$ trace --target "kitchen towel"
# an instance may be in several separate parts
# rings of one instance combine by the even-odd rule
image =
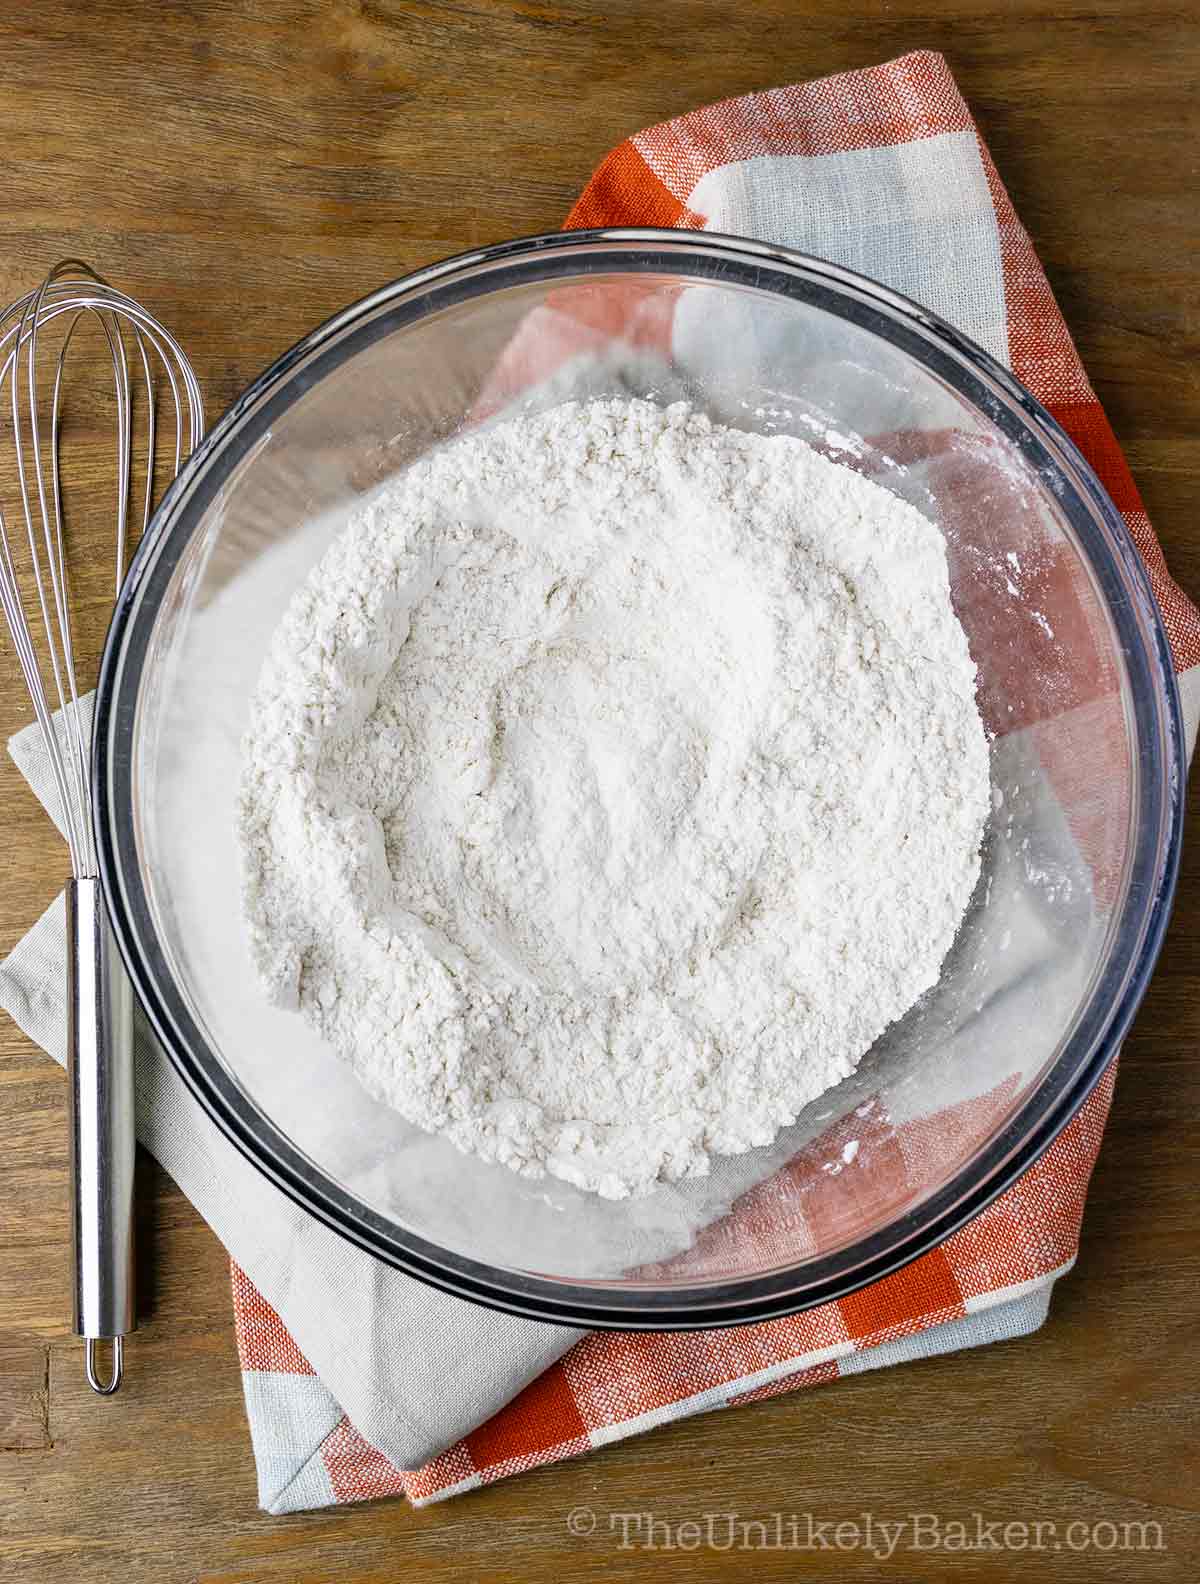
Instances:
[[[1074,1261],[1086,1187],[1100,1142],[1116,1073],[1111,1070],[1047,1154],[975,1221],[909,1267],[856,1295],[793,1318],[717,1332],[665,1335],[579,1333],[497,1315],[427,1289],[356,1250],[288,1202],[213,1129],[145,1028],[138,1028],[138,1131],[233,1254],[234,1310],[262,1506],[277,1513],[401,1492],[420,1505],[681,1417],[837,1379],[841,1375],[1026,1333],[1044,1321],[1053,1283]],[[574,209],[567,225],[665,225],[739,233],[795,247],[871,275],[936,310],[1009,365],[1075,438],[1111,492],[1148,567],[1175,652],[1191,745],[1200,704],[1200,616],[1171,580],[1122,457],[1087,381],[1039,264],[944,60],[923,52],[868,70],[727,101],[639,134],[608,156]],[[26,1031],[61,1062],[65,1041],[63,912],[60,898],[0,968],[0,1001]],[[35,791],[49,803],[49,774],[35,733],[23,732],[10,749]],[[563,350],[569,352],[579,327],[564,326]]]

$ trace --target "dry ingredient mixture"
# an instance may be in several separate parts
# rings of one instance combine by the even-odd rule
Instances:
[[[547,1173],[615,1198],[707,1171],[712,1156],[765,1144],[809,1102],[847,1075],[883,1030],[935,982],[978,878],[981,833],[989,802],[988,753],[966,638],[951,608],[943,537],[914,507],[799,441],[720,428],[687,406],[611,399],[521,418],[466,436],[418,461],[361,508],[295,597],[276,634],[253,701],[240,806],[246,909],[256,963],[273,1000],[298,1007],[378,1098],[462,1148],[535,1177]]]

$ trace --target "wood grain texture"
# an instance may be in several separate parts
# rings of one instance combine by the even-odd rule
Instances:
[[[1037,246],[1182,584],[1199,596],[1200,320],[1194,256],[1200,38],[1193,5],[1159,0],[843,0],[765,0],[737,7],[720,0],[310,0],[218,0],[173,6],[47,0],[0,8],[0,144],[4,151],[0,297],[31,285],[58,255],[82,253],[161,313],[193,355],[214,414],[269,360],[326,315],[384,280],[462,247],[557,226],[595,164],[626,133],[715,98],[871,63],[919,46],[944,50]],[[397,1580],[648,1580],[663,1571],[701,1583],[750,1572],[769,1580],[1192,1580],[1200,1574],[1195,1140],[1200,1129],[1200,849],[1189,846],[1169,942],[1125,1053],[1113,1115],[1091,1194],[1081,1257],[1040,1336],[692,1421],[416,1514],[399,1501],[280,1520],[258,1512],[234,1349],[225,1256],[153,1162],[140,1167],[143,1326],[131,1347],[128,1386],[110,1404],[90,1398],[67,1326],[63,1077],[6,1019],[0,1027],[0,1577],[35,1584],[393,1584]],[[610,1514],[649,1511],[676,1524],[706,1513],[900,1519],[913,1511],[1037,1524],[1160,1522],[1165,1549],[1009,1552],[618,1550]],[[64,853],[8,761],[0,764],[0,953],[12,946],[62,884]],[[0,735],[28,718],[9,650],[0,645]],[[104,602],[98,583],[83,602],[89,649],[102,639]],[[597,1513],[596,1534],[572,1538],[566,1515],[583,1505]]]

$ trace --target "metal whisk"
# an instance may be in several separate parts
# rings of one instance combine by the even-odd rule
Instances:
[[[85,1339],[85,1372],[91,1389],[105,1396],[119,1388],[123,1367],[123,1338],[135,1325],[132,1261],[134,1135],[132,992],[116,949],[100,889],[92,813],[90,709],[80,695],[73,638],[60,462],[61,421],[68,354],[81,318],[97,321],[111,358],[116,420],[115,596],[125,576],[136,469],[144,465],[144,487],[135,491],[143,531],[151,518],[160,435],[156,400],[169,389],[174,414],[172,478],[203,434],[202,398],[196,376],[178,343],[152,315],[77,259],[56,264],[42,284],[13,303],[0,316],[0,430],[9,416],[19,511],[9,520],[0,501],[0,601],[49,758],[73,875],[67,886],[69,979],[68,1016],[75,1331]],[[97,1343],[112,1340],[111,1370],[104,1381],[97,1373]],[[50,354],[39,346],[48,325],[61,319]]]

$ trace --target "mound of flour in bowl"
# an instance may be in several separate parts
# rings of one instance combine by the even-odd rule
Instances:
[[[719,428],[688,407],[613,400],[559,408],[476,432],[425,456],[363,505],[295,596],[275,636],[252,703],[239,816],[252,953],[273,1000],[298,1007],[378,1098],[467,1152],[619,1198],[707,1170],[711,1156],[765,1144],[809,1102],[847,1075],[883,1030],[934,983],[975,885],[989,792],[988,751],[966,639],[951,607],[943,537],[916,509],[799,441]]]

